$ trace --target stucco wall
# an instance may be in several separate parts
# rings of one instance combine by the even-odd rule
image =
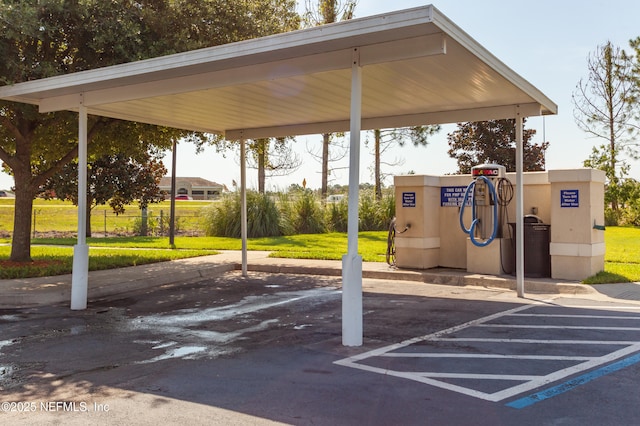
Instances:
[[[513,197],[503,216],[502,231],[497,238],[502,240],[492,250],[470,247],[467,234],[462,231],[460,224],[460,206],[443,206],[443,188],[456,188],[465,187],[473,180],[470,175],[435,176],[421,175],[395,176],[395,182],[397,230],[410,225],[409,231],[396,235],[396,259],[398,267],[422,269],[437,267],[444,267],[466,269],[470,272],[489,273],[503,273],[502,265],[509,270],[512,261],[511,228],[507,223],[516,221],[515,173],[508,173],[507,177],[513,184]],[[556,171],[523,173],[523,206],[525,215],[533,214],[540,218],[543,223],[550,224],[552,276],[557,278],[582,279],[604,269],[604,232],[593,229],[593,222],[603,224],[604,218],[604,178],[600,171],[589,169],[576,169]],[[580,207],[570,209],[560,206],[560,192],[567,189],[580,192]],[[464,223],[468,229],[471,221],[471,208],[465,208]]]

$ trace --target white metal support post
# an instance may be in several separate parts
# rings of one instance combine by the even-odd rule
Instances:
[[[243,136],[240,141],[240,145],[241,187],[241,228],[242,250],[242,276],[246,278],[248,274],[247,257],[247,209],[246,186],[246,142]]]
[[[82,101],[79,106],[78,179],[78,221],[77,244],[74,246],[73,257],[71,299],[71,310],[83,310],[87,308],[88,288],[88,248],[86,241],[87,201],[86,197],[87,189],[87,110]]]
[[[523,188],[523,128],[524,118],[521,113],[520,108],[516,107],[516,191],[516,263],[515,267],[516,273],[516,287],[518,297],[524,298],[524,227],[523,223],[524,217]]]
[[[359,49],[355,47],[353,51],[351,93],[350,130],[349,194],[348,199],[348,247],[347,254],[342,257],[342,340],[344,346],[361,346],[363,338],[362,278],[362,258],[358,253],[358,220],[360,143],[362,96],[362,71],[359,58]]]

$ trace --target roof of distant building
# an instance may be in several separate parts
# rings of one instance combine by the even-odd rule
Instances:
[[[176,182],[185,182],[189,183],[193,187],[223,187],[223,185],[218,183],[207,180],[203,178],[195,177],[176,177]],[[167,177],[163,177],[160,182],[159,186],[164,187],[171,187],[171,177],[169,176]]]

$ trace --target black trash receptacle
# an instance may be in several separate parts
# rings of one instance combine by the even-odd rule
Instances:
[[[524,238],[524,276],[535,278],[551,277],[550,237],[550,224],[545,224],[535,216],[529,215],[524,218],[523,228]],[[510,223],[514,242],[513,247],[513,263],[515,266],[515,249],[516,245],[515,232],[515,223]]]

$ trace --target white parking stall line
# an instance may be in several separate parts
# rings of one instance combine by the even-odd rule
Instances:
[[[477,342],[500,343],[515,343],[538,344],[549,344],[582,345],[633,345],[639,342],[637,341],[627,341],[629,340],[619,341],[612,340],[610,341],[588,340],[552,340],[530,339],[512,339],[490,338],[438,338],[436,339],[429,339],[429,341],[450,342]]]
[[[490,400],[496,402],[512,397],[521,393],[529,391],[550,383],[563,379],[567,377],[608,363],[634,353],[640,351],[640,343],[636,343],[618,351],[613,352],[605,356],[594,359],[590,361],[557,371],[542,378],[517,386],[492,394]]]
[[[537,306],[537,304],[532,305],[523,305],[509,310],[471,321],[443,330],[430,334],[406,340],[402,342],[386,346],[346,358],[342,360],[335,361],[334,363],[340,365],[345,365],[342,363],[355,362],[376,356],[379,356],[385,353],[425,341],[433,340],[440,336],[453,333],[460,330],[498,318],[502,317],[502,316],[528,309],[532,306]]]
[[[535,360],[551,360],[574,361],[584,361],[593,359],[595,357],[573,356],[560,356],[538,355],[512,355],[490,354],[462,354],[440,353],[387,353],[381,355],[382,357],[399,358],[460,358],[483,359],[504,359]]]
[[[351,362],[348,357],[347,359],[335,361],[334,364],[340,365],[374,373],[401,378],[407,379],[445,389],[478,398],[485,399],[484,397],[485,393],[472,389],[444,382],[427,377],[422,372],[407,372],[391,370],[372,366],[355,362]]]
[[[462,324],[448,329],[339,360],[335,364],[381,374],[408,379],[489,401],[498,402],[587,370],[593,369],[640,351],[640,334],[637,340],[628,332],[640,332],[640,327],[624,326],[619,322],[614,322],[615,326],[604,326],[596,321],[620,320],[640,322],[640,316],[620,315],[592,315],[579,312],[570,315],[565,312],[580,309],[595,310],[599,307],[551,306],[539,303],[519,307]],[[607,331],[607,337],[613,340],[580,339],[578,334],[575,339],[560,338],[558,330],[574,330],[573,333]],[[551,318],[590,321],[591,325],[551,325],[534,323]],[[527,329],[548,332],[548,338],[518,338],[518,333]],[[490,337],[494,330],[502,329],[512,334],[511,338],[500,338]],[[462,330],[475,329],[471,334],[477,334],[486,329],[487,337],[464,337]],[[533,324],[511,324],[509,320],[526,317],[532,320]],[[591,351],[596,356],[585,356],[580,352],[589,345],[603,349]],[[473,353],[455,352],[465,350],[465,344],[477,343]],[[486,392],[476,388],[487,388],[482,381],[492,381],[493,392]],[[550,308],[548,313],[529,313],[525,310]],[[502,368],[503,364],[491,364],[493,360],[513,363],[506,369]],[[545,348],[561,349],[563,353],[544,353]],[[444,351],[442,344],[452,344],[453,351]],[[488,374],[491,369],[502,371],[506,374]],[[490,353],[482,353],[484,345],[490,345]],[[396,368],[384,368],[376,365],[396,365]],[[470,360],[464,366],[455,360]],[[518,365],[518,361],[532,361]],[[380,362],[386,358],[390,364]],[[627,334],[616,336],[618,332]],[[412,346],[412,351],[405,349]]]
[[[545,376],[533,375],[507,375],[485,374],[473,374],[451,373],[425,372],[417,372],[416,375],[431,378],[447,378],[470,379],[493,380],[503,380],[520,381],[535,380],[543,378]]]
[[[603,306],[581,305],[572,305],[566,307],[574,309],[600,310],[611,311],[618,311],[616,310],[625,311],[640,311],[640,305],[615,306]]]
[[[622,316],[590,315],[583,315],[577,314],[573,315],[565,314],[535,314],[517,313],[513,313],[515,314],[505,315],[505,317],[522,317],[555,318],[567,318],[590,319],[607,319],[630,320],[636,320],[640,319],[640,317],[636,316]]]
[[[494,328],[509,328],[532,329],[562,329],[585,330],[599,330],[622,331],[640,331],[640,327],[610,327],[588,326],[567,326],[545,325],[525,325],[503,324],[479,324],[475,327]]]
[[[455,392],[477,398],[481,399],[485,399],[486,393],[484,392],[461,386],[426,377],[417,373],[412,373],[394,372],[391,375],[401,378],[409,379],[414,381]]]

